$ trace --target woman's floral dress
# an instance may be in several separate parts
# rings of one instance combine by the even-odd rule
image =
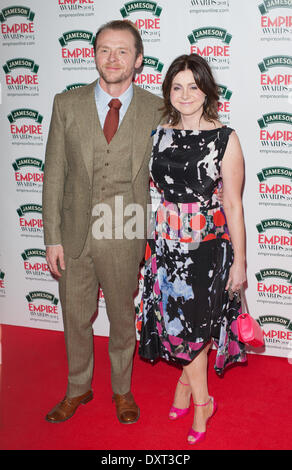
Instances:
[[[236,320],[240,310],[240,304],[236,296],[231,301],[225,288],[233,258],[233,251],[224,213],[217,196],[218,189],[221,183],[220,167],[232,128],[225,127],[199,131],[170,129],[159,126],[155,132],[150,167],[151,178],[158,192],[160,200],[156,209],[152,214],[145,257],[144,284],[141,306],[141,325],[139,355],[145,359],[154,360],[160,357],[168,360],[172,359],[184,365],[192,361],[204,346],[212,339],[217,347],[215,370],[220,374],[229,363],[246,361],[244,344],[239,342]]]

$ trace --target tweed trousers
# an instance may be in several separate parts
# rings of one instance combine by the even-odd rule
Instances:
[[[110,326],[109,343],[109,353],[111,365],[111,379],[113,393],[124,394],[130,391],[133,358],[136,342],[134,296],[138,289],[139,261],[135,248],[135,240],[119,239],[108,239],[95,240],[90,230],[81,256],[75,259],[65,256],[65,268],[59,281],[59,290],[63,316],[64,330],[68,363],[68,377],[67,396],[72,397],[81,395],[91,388],[94,363],[97,375],[99,367],[104,367],[98,361],[98,356],[94,362],[93,340],[93,328],[92,319],[96,311],[98,290],[100,285],[103,291]]]

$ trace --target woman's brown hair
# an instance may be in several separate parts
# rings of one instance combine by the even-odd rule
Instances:
[[[219,97],[218,92],[218,87],[215,81],[211,70],[207,62],[203,58],[196,54],[191,54],[189,55],[182,55],[176,58],[169,67],[163,82],[162,87],[164,100],[163,117],[166,117],[171,125],[174,126],[178,124],[180,119],[180,114],[172,105],[170,99],[170,95],[173,79],[180,72],[189,69],[193,74],[197,87],[206,95],[203,107],[202,117],[208,121],[212,121],[218,119],[218,101]]]

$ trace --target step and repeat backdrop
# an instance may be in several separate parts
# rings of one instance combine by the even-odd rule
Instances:
[[[174,58],[184,53],[197,53],[206,59],[212,68],[220,89],[219,111],[222,122],[237,130],[244,151],[246,170],[246,180],[243,198],[247,231],[248,286],[246,294],[250,312],[261,324],[265,333],[265,348],[257,353],[286,357],[292,356],[292,78],[292,0],[160,0],[155,1],[91,0],[24,0],[16,4],[11,0],[0,0],[1,156],[0,309],[2,323],[6,324],[62,331],[63,327],[57,282],[51,277],[46,261],[43,240],[42,210],[41,199],[46,143],[54,95],[92,82],[97,76],[92,45],[96,31],[101,24],[113,19],[129,19],[137,25],[143,39],[145,51],[144,68],[135,81],[139,86],[159,95],[166,70]],[[108,336],[109,328],[102,291],[98,300],[98,314],[94,323],[94,334]],[[142,269],[136,305],[138,309],[143,279]]]

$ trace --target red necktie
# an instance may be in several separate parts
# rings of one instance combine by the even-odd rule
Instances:
[[[107,141],[109,143],[115,134],[118,128],[119,120],[119,110],[121,106],[121,103],[119,99],[112,99],[109,103],[108,105],[110,108],[105,119],[103,131]]]

